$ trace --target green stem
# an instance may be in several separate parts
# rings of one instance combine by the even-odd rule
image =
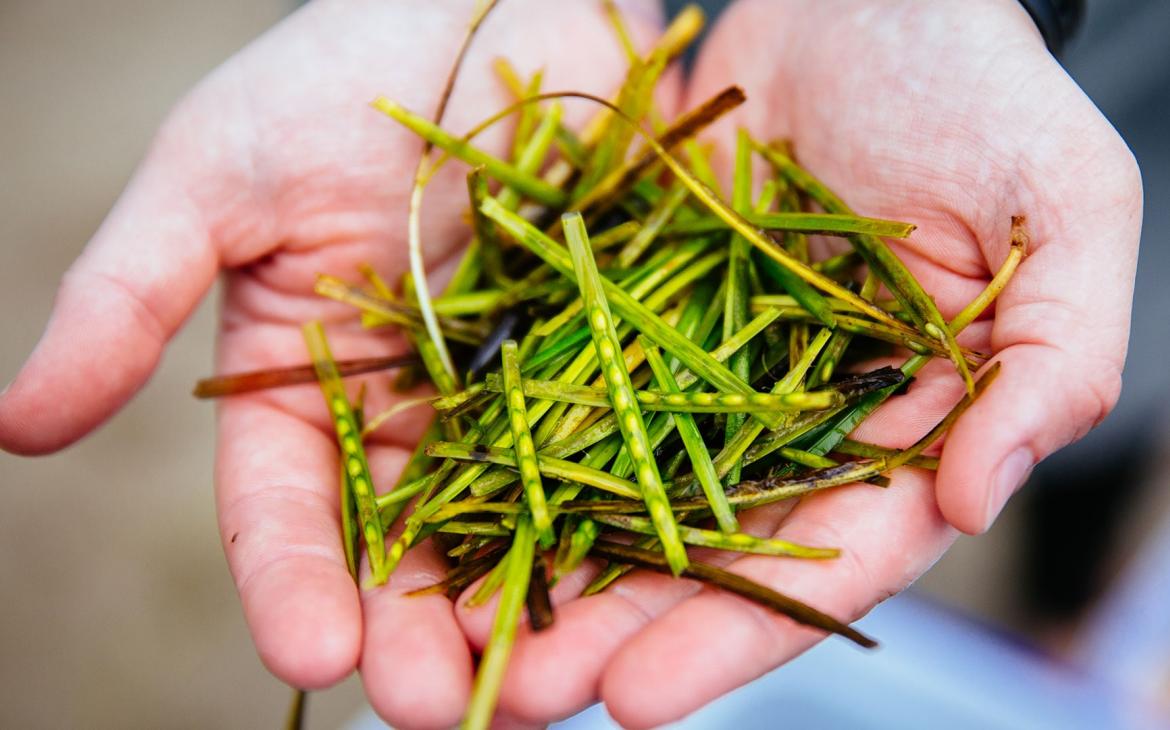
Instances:
[[[533,562],[535,538],[533,524],[524,516],[518,521],[511,549],[506,558],[501,596],[492,627],[476,676],[463,727],[467,730],[488,730],[492,721],[509,658],[511,654],[530,582]]]
[[[674,420],[687,452],[691,459],[693,471],[707,498],[720,529],[727,533],[738,533],[739,525],[729,504],[709,453],[693,417],[688,414],[679,414]],[[681,393],[678,384],[657,349],[650,344],[644,342],[643,347],[646,352],[647,360],[653,371],[659,387],[667,394]]]

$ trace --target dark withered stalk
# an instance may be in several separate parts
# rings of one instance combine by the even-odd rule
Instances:
[[[788,617],[800,624],[842,636],[865,648],[877,647],[877,642],[845,624],[797,600],[782,594],[742,576],[706,563],[691,561],[681,576],[692,578],[746,598]],[[664,556],[656,552],[632,546],[600,540],[594,543],[593,553],[597,556],[614,562],[628,564],[655,571],[669,573],[670,568]]]

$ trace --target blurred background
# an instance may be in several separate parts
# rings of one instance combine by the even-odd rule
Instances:
[[[288,690],[267,674],[254,655],[216,537],[211,488],[213,409],[187,396],[194,380],[210,371],[215,299],[213,295],[176,339],[151,383],[131,405],[97,434],[59,455],[30,461],[0,454],[0,586],[0,728],[98,728],[275,727],[284,716]],[[1142,164],[1146,188],[1146,215],[1126,385],[1117,413],[1086,440],[1039,467],[1030,488],[1012,503],[989,535],[964,539],[913,589],[971,619],[1009,633],[1051,657],[1110,664],[1128,627],[1145,646],[1170,650],[1166,619],[1127,613],[1168,591],[1158,566],[1158,535],[1170,535],[1170,464],[1164,407],[1170,394],[1170,329],[1165,326],[1170,290],[1159,281],[1169,268],[1170,194],[1170,4],[1160,0],[1089,1],[1086,25],[1066,55],[1065,65],[1124,135]],[[112,205],[169,106],[202,75],[292,9],[293,0],[130,1],[0,0],[0,260],[0,381],[8,382],[36,342],[49,312],[58,279]],[[353,680],[312,698],[310,727],[338,727],[361,705],[361,690]],[[1170,697],[1170,675],[1160,674],[1146,691]]]

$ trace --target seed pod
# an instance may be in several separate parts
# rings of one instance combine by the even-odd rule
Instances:
[[[632,400],[648,411],[662,411],[674,413],[774,413],[832,409],[845,403],[844,395],[832,388],[818,391],[777,394],[758,392],[746,395],[734,393],[686,392],[659,393],[643,390],[632,391]],[[531,398],[578,404],[598,408],[610,407],[609,391],[601,388],[568,384],[557,381],[525,379],[522,386],[523,395]],[[489,374],[485,379],[486,389],[495,392],[503,392],[505,388],[501,378]]]
[[[533,524],[542,545],[546,549],[552,546],[555,540],[533,440],[526,416],[524,393],[521,386],[520,372],[517,355],[518,345],[514,340],[506,340],[501,346],[503,382],[516,463],[527,502],[532,515]]]
[[[676,575],[686,568],[688,560],[659,474],[641,412],[637,407],[629,375],[620,356],[623,347],[617,337],[602,281],[592,254],[582,218],[578,214],[564,216],[562,222],[582,298],[585,303],[585,312],[615,414],[637,476],[637,481],[672,570]]]
[[[816,559],[828,559],[837,557],[840,551],[833,548],[820,548],[810,547],[774,538],[762,538],[739,532],[727,533],[709,530],[679,524],[679,531],[684,542],[692,545],[750,554]],[[655,535],[653,526],[648,519],[631,515],[606,515],[600,514],[593,517],[597,522],[645,535]]]
[[[327,343],[323,329],[319,321],[304,325],[303,335],[319,379],[321,389],[332,418],[342,454],[343,465],[351,487],[360,525],[361,533],[366,546],[372,573],[372,579],[375,584],[384,583],[388,575],[383,528],[375,500],[373,484],[360,435],[360,428],[355,418]]]

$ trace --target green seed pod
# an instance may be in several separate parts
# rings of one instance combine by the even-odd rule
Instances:
[[[360,525],[360,532],[365,542],[375,585],[384,583],[388,575],[383,529],[373,490],[373,484],[360,435],[360,429],[347,397],[326,339],[323,328],[318,321],[303,326],[303,335],[319,379],[320,386],[333,420],[342,455],[342,465],[351,489]]]
[[[631,391],[631,401],[647,411],[662,411],[676,413],[773,413],[831,409],[844,404],[844,396],[836,390],[826,389],[812,392],[739,394],[735,393],[689,392],[663,393],[640,390]],[[579,404],[596,408],[610,407],[612,390],[553,381],[526,379],[522,385],[523,395],[535,399]],[[501,392],[505,389],[501,379],[489,374],[484,381],[488,390]]]
[[[550,548],[555,540],[533,440],[526,416],[525,399],[521,384],[520,370],[517,357],[518,345],[514,340],[506,340],[501,347],[505,396],[516,464],[531,514],[534,527],[544,548]]]
[[[812,559],[829,559],[837,557],[840,553],[839,549],[810,547],[775,538],[762,538],[740,532],[726,533],[680,525],[679,530],[683,540],[688,544],[741,553]],[[645,518],[632,515],[606,515],[600,514],[593,517],[597,522],[640,534],[654,535],[653,525]]]
[[[583,219],[579,214],[570,214],[561,218],[574,269],[585,306],[585,311],[612,405],[630,457],[634,464],[638,483],[655,528],[663,544],[665,554],[673,572],[680,575],[689,562],[660,477],[640,410],[637,406],[629,375],[621,358],[622,347],[616,333],[603,286],[588,240]]]

